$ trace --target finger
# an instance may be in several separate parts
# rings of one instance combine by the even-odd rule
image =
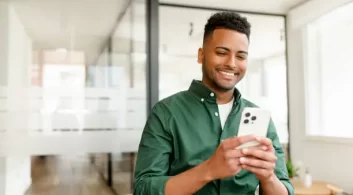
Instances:
[[[222,141],[221,146],[222,144],[222,149],[225,151],[229,150],[233,150],[234,148],[234,144],[236,137],[233,137],[226,139]]]
[[[243,150],[242,148],[242,153],[247,156],[251,156],[262,160],[270,162],[274,162],[278,160],[277,159],[276,155],[272,152],[262,150],[255,148],[244,148]]]
[[[232,150],[228,150],[224,151],[224,155],[226,159],[235,158],[239,158],[245,155],[239,150],[231,149]]]
[[[264,145],[258,145],[256,146],[252,146],[251,148],[257,149],[265,151],[269,150],[268,149],[268,147]]]
[[[228,165],[233,173],[233,174],[237,172],[238,172],[241,167],[241,162],[240,164],[239,158],[232,158],[234,159],[230,159],[227,161]]]
[[[272,170],[276,167],[275,162],[269,162],[254,158],[242,157],[240,158],[240,162],[243,166],[244,165],[252,167],[265,169],[270,170]]]
[[[223,141],[222,144],[225,150],[232,149],[233,149],[247,142],[256,140],[256,136],[254,135],[248,135],[246,136],[236,137],[236,136],[229,138]]]
[[[271,176],[272,173],[273,175],[273,170],[269,170],[261,168],[254,167],[246,165],[242,165],[242,168],[251,172],[262,177],[267,177]]]
[[[264,137],[256,137],[256,141],[261,145],[259,146],[267,147],[267,150],[272,152],[276,151],[275,150],[273,146],[273,143],[271,139]]]
[[[270,147],[271,146],[272,148],[273,143],[272,145],[272,140],[268,138],[264,137],[256,137],[256,141],[257,141],[262,145]]]
[[[237,147],[243,144],[251,141],[255,141],[256,140],[256,136],[254,135],[248,135],[244,136],[236,137],[237,139],[233,142],[235,142],[235,147]]]

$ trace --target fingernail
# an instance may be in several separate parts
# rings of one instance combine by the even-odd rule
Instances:
[[[248,150],[247,149],[243,149],[242,151],[244,154],[248,152]]]
[[[267,150],[267,147],[266,146],[262,146],[263,151],[264,150]]]
[[[243,163],[247,160],[243,157],[241,157],[240,160],[241,163]]]

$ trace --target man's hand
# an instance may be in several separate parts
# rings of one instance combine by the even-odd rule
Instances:
[[[260,146],[256,147],[251,147],[242,149],[241,151],[244,156],[240,158],[241,167],[255,174],[258,179],[259,179],[261,183],[265,183],[268,182],[274,178],[275,174],[274,175],[274,171],[276,164],[277,159],[272,143],[272,142],[269,138],[256,137],[256,141],[260,142]]]
[[[252,135],[247,135],[249,136],[235,137],[229,138],[223,141],[219,146],[214,154],[205,162],[208,168],[207,169],[211,180],[219,179],[228,177],[233,176],[240,172],[242,168],[240,161],[240,157],[243,157],[244,155],[241,150],[238,150],[235,148],[247,142],[252,141],[256,139],[256,137]]]
[[[257,137],[250,135],[252,136],[236,137],[229,138],[221,142],[221,143],[211,157],[202,163],[184,172],[170,178],[166,183],[165,194],[169,195],[192,194],[196,193],[198,191],[208,183],[212,181],[217,179],[224,178],[236,175],[241,169],[241,165],[239,159],[240,157],[244,156],[241,151],[236,149],[236,148],[244,143],[255,140]]]

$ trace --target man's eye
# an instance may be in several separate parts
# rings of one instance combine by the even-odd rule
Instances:
[[[247,58],[244,56],[237,56],[237,58],[241,60],[245,60]]]
[[[219,55],[226,55],[226,53],[224,52],[215,52]]]

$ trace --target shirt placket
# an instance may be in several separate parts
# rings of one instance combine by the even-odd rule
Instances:
[[[221,132],[220,140],[221,142],[225,139],[229,138],[230,137],[230,133],[228,129],[229,129],[231,122],[232,121],[228,121],[232,119],[231,118],[236,109],[236,102],[234,102],[231,111],[227,117],[226,121],[225,122],[224,127]]]
[[[215,99],[216,98],[214,93],[212,92],[211,91],[208,95],[208,97],[201,98],[201,102],[205,104],[206,108],[210,113],[211,119],[213,122],[215,128],[217,128],[217,132],[222,131],[221,123],[220,118],[219,110]],[[207,103],[206,104],[206,99],[214,99],[211,101],[207,101]],[[220,136],[219,138],[219,142],[221,142]]]

